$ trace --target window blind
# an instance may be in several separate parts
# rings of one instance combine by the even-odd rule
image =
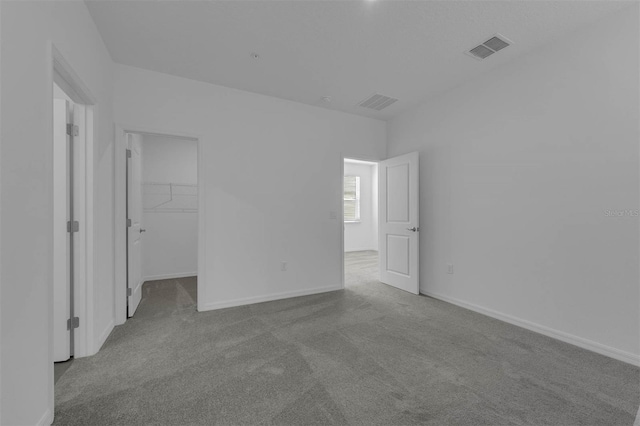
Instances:
[[[359,221],[360,217],[359,205],[360,197],[360,178],[357,176],[344,176],[344,221]]]

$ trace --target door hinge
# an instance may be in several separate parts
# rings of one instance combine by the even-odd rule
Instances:
[[[72,136],[78,136],[79,134],[79,127],[75,125],[71,124],[67,124],[67,135]]]
[[[127,219],[127,223],[126,221],[127,227],[131,227],[132,225],[132,221],[131,219]]]
[[[132,296],[132,290],[131,288],[127,288],[127,296]]]
[[[67,232],[71,233],[72,232],[79,232],[79,222],[77,221],[72,221],[74,222],[68,221],[67,224]]]
[[[79,328],[79,317],[74,317],[67,320],[67,330],[71,330],[74,329]]]
[[[132,154],[131,150],[129,149],[127,149],[126,152],[126,156],[127,158],[131,158]]]

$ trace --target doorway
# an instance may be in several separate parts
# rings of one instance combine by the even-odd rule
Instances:
[[[191,138],[129,131],[125,133],[126,148],[125,195],[126,225],[126,317],[133,317],[140,307],[150,303],[168,303],[167,297],[157,297],[158,293],[165,294],[170,293],[180,298],[181,306],[197,307],[198,242],[198,140]]]
[[[92,111],[68,85],[59,84],[61,77],[55,77],[53,85],[53,174],[52,178],[53,196],[53,322],[53,354],[54,362],[61,362],[88,354],[86,338],[87,320],[86,288],[88,283],[87,266],[87,251],[91,249],[91,242],[89,238],[89,216],[91,212],[87,210],[87,198],[86,183],[88,175],[92,169],[87,160],[92,151],[90,147],[92,123]]]
[[[379,281],[378,228],[378,163],[369,161],[345,158],[344,163],[343,185],[344,255],[344,278],[345,288]]]
[[[55,384],[74,359],[95,354],[101,345],[94,338],[94,310],[93,283],[94,259],[94,111],[97,101],[89,89],[52,42],[50,48],[51,66],[47,84],[49,89],[47,121],[50,127],[51,183],[49,187],[52,207],[51,224],[53,230],[50,249],[51,283],[48,294],[48,327],[49,379],[48,390],[49,406],[53,414]]]
[[[343,236],[342,247],[344,288],[380,282],[414,294],[420,294],[419,266],[419,203],[419,152],[412,152],[378,162],[364,161],[355,159],[343,158]]]
[[[53,262],[52,318],[51,327],[52,355],[54,366],[54,383],[74,358],[90,355],[93,349],[90,340],[90,331],[92,307],[87,299],[87,292],[91,284],[92,252],[93,247],[92,230],[92,192],[88,190],[93,174],[93,112],[90,95],[74,87],[77,81],[69,72],[65,73],[64,64],[54,61],[54,70],[52,86],[52,157],[53,243],[52,252]]]

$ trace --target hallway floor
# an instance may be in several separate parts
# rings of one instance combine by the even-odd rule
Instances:
[[[360,284],[373,283],[379,282],[378,251],[358,251],[354,252],[345,252],[344,258],[345,268],[345,287],[349,287]]]
[[[638,368],[427,297],[416,296],[364,278],[347,286],[346,290],[202,313],[195,311],[196,279],[153,281],[144,285],[143,299],[136,315],[125,324],[116,328],[97,356],[75,360],[56,385],[56,425],[130,425],[153,424],[171,425],[252,424],[297,425],[323,424],[392,425],[424,424],[489,425],[519,424],[588,425],[632,425],[640,397]]]

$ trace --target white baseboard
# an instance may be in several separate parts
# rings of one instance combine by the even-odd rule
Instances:
[[[219,302],[198,304],[198,311],[207,311],[240,306],[271,301],[310,295],[340,290],[343,287],[339,284],[334,286],[322,287],[278,293],[267,295],[237,299]]]
[[[96,350],[91,354],[96,354],[101,348],[104,344],[111,333],[113,331],[115,324],[114,320],[112,319],[104,330],[99,336],[97,342],[96,340],[94,348]]]
[[[147,276],[143,278],[143,282],[159,280],[170,279],[184,278],[189,277],[193,277],[198,275],[197,271],[195,272],[188,272],[168,274],[155,275],[151,276]]]
[[[49,426],[52,424],[54,419],[52,410],[49,407],[41,417],[36,424],[39,426]]]
[[[457,299],[428,291],[420,290],[420,293],[479,313],[544,335],[594,352],[612,358],[640,367],[640,355],[638,355],[598,343],[587,339],[554,329],[490,309]]]

